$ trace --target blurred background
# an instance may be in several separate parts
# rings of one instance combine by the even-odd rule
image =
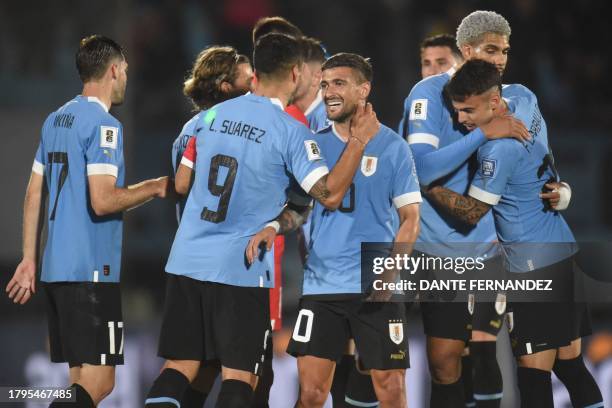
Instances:
[[[349,50],[371,58],[374,67],[373,102],[380,121],[392,128],[397,128],[404,100],[413,85],[420,79],[419,44],[426,36],[445,32],[453,34],[461,19],[475,9],[492,9],[507,17],[512,28],[510,60],[504,82],[525,84],[537,94],[549,131],[549,137],[561,175],[573,188],[572,204],[564,214],[579,241],[602,242],[612,239],[612,191],[609,177],[612,173],[612,87],[608,78],[612,70],[611,35],[603,1],[588,0],[566,3],[530,0],[485,1],[347,0],[282,1],[278,0],[156,0],[56,1],[8,0],[0,2],[0,114],[2,194],[0,205],[1,244],[0,249],[0,287],[4,288],[21,257],[21,218],[23,197],[43,121],[48,114],[82,90],[73,60],[80,38],[95,33],[111,36],[125,47],[130,68],[126,103],[111,112],[123,122],[125,134],[126,181],[130,183],[170,173],[170,146],[183,125],[193,114],[190,105],[181,93],[182,83],[198,51],[211,44],[230,44],[249,56],[252,51],[250,31],[259,16],[282,15],[300,27],[305,34],[321,39],[331,53]],[[139,407],[161,363],[155,356],[164,284],[164,264],[177,226],[173,203],[156,201],[126,214],[122,273],[124,318],[127,328],[125,353],[128,364],[118,370],[117,388],[102,407]],[[24,306],[14,306],[0,295],[0,385],[65,385],[67,367],[49,363],[46,351],[46,325],[41,294]],[[594,304],[594,322],[597,332],[584,347],[608,405],[612,403],[612,305]],[[412,369],[408,372],[410,399],[413,407],[425,406],[429,384],[419,314],[414,312],[410,332]],[[284,298],[285,326],[292,327],[301,285],[301,266],[293,237],[288,238],[284,269]],[[282,353],[281,340],[275,365],[280,374],[272,396],[272,407],[292,407],[296,390],[294,361]],[[507,342],[504,338],[497,349],[504,360],[505,407],[517,406]],[[570,406],[566,391],[555,382],[557,407]]]

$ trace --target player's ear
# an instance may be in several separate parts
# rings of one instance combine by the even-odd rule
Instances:
[[[294,65],[292,68],[292,81],[293,83],[297,83],[300,77],[301,69],[302,68],[298,65]]]
[[[370,93],[371,89],[371,82],[367,81],[366,81],[360,85],[360,94],[361,98],[366,99],[367,99]]]
[[[467,44],[463,44],[460,49],[462,56],[465,61],[469,60],[471,58],[474,51],[473,47],[471,45]]]
[[[228,93],[231,91],[232,87],[232,86],[229,82],[225,81],[222,81],[220,87],[221,91],[224,93]]]
[[[111,79],[118,79],[119,75],[119,68],[117,64],[113,63],[112,62],[109,68]]]

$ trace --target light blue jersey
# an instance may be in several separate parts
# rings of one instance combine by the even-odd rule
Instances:
[[[110,175],[116,177],[117,186],[124,186],[123,136],[121,123],[108,113],[108,109],[98,98],[78,96],[47,117],[42,129],[41,139],[33,166],[33,172],[44,175],[49,194],[49,203],[47,215],[48,235],[43,255],[41,280],[47,282],[71,281],[118,282],[120,277],[122,237],[122,213],[99,217],[95,215],[89,200],[88,175]]]
[[[305,191],[309,191],[316,182],[329,171],[310,130],[283,111],[280,101],[252,94],[248,94],[224,102],[206,111],[196,125],[196,150],[195,179],[174,241],[166,268],[167,272],[200,280],[249,287],[273,287],[273,253],[269,252],[248,267],[244,252],[249,239],[280,213],[287,199],[287,191],[292,174]]]
[[[396,230],[393,224],[393,216],[397,209],[409,204],[421,202],[421,195],[412,157],[409,147],[395,132],[382,124],[379,132],[366,146],[360,167],[355,176],[353,182],[340,207],[335,211],[329,211],[319,203],[315,203],[311,217],[311,238],[309,246],[309,254],[304,273],[303,295],[342,294],[362,294],[361,261],[361,242],[394,242]],[[336,132],[333,125],[316,134],[315,138],[330,165],[335,165],[347,145]]]
[[[420,182],[425,186],[435,181],[443,186],[460,194],[466,193],[474,173],[475,160],[470,158],[486,140],[481,130],[477,129],[466,135],[458,124],[454,123],[451,108],[445,103],[443,89],[455,70],[446,73],[426,78],[415,85],[405,101],[403,117],[399,127],[402,136],[406,138],[412,150]],[[497,251],[493,242],[496,238],[495,228],[492,214],[485,215],[475,227],[468,227],[443,213],[437,211],[425,197],[421,209],[421,231],[415,248],[430,255],[441,256],[456,256],[489,257],[497,255]]]
[[[179,165],[183,160],[183,154],[187,146],[188,140],[196,134],[196,126],[203,112],[199,112],[188,121],[186,122],[178,136],[173,143],[172,148],[171,156],[172,161],[173,173],[176,174]],[[179,222],[187,200],[187,196],[183,196],[177,201],[176,208],[177,219]],[[190,167],[194,167],[192,162]]]
[[[552,154],[549,149],[546,124],[539,110],[536,96],[522,85],[510,85],[503,88],[503,95],[510,111],[528,127],[532,138],[530,142],[520,143],[513,139],[501,139],[488,142],[478,150],[478,170],[469,189],[469,195],[492,206],[498,236],[507,254],[510,270],[521,272],[537,269],[553,264],[571,256],[576,250],[573,234],[560,213],[545,209],[543,201],[539,197],[545,183],[559,180],[552,161]]]
[[[331,125],[331,121],[327,118],[326,107],[320,91],[316,98],[304,113],[308,121],[309,127],[315,133],[321,130],[326,128]]]

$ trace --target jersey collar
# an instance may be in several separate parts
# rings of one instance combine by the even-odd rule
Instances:
[[[272,103],[273,104],[277,106],[282,110],[284,110],[284,108],[282,102],[277,98],[269,98]]]
[[[449,70],[444,73],[448,75],[451,77],[455,74],[456,70],[456,68],[454,66],[449,69]]]
[[[347,143],[337,131],[335,126],[335,122],[332,122],[332,126],[331,124],[333,134],[343,143]]]
[[[322,93],[320,89],[315,99],[306,110],[304,113],[305,116],[309,115],[323,100],[322,97]]]
[[[86,97],[88,102],[98,103],[107,113],[109,110],[109,108],[98,98],[94,96],[88,96],[90,97]]]

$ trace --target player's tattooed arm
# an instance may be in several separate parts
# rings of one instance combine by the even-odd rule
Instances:
[[[434,186],[425,191],[425,195],[433,202],[435,206],[454,218],[459,220],[470,226],[475,226],[482,217],[490,210],[491,206],[488,204],[471,197],[461,195],[449,189],[439,186]]]
[[[285,234],[294,231],[304,224],[310,212],[310,205],[302,206],[289,202],[288,203],[276,220],[279,224],[278,234]]]
[[[309,193],[314,199],[322,203],[329,198],[331,194],[327,185],[327,180],[328,176],[325,175],[316,182],[311,189]]]

